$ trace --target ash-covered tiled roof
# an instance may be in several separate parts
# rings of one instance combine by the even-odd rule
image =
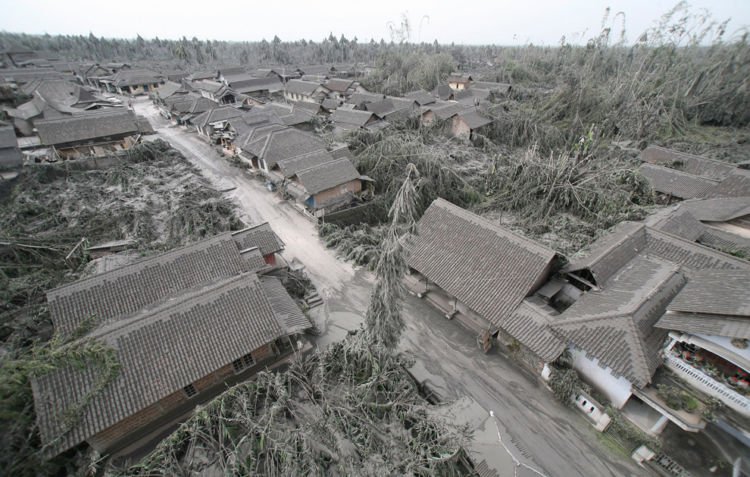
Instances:
[[[550,322],[553,318],[548,316],[528,299],[521,302],[518,308],[507,318],[501,321],[501,328],[535,353],[545,362],[552,362],[560,356],[566,347],[565,342],[550,329]]]
[[[348,110],[339,108],[333,112],[332,117],[333,120],[336,125],[349,125],[359,127],[364,127],[378,118],[371,111]]]
[[[147,407],[254,350],[286,334],[276,316],[257,276],[252,273],[245,273],[207,285],[196,291],[165,302],[98,329],[84,339],[96,339],[114,349],[121,368],[116,378],[91,400],[72,429],[66,433],[64,426],[66,411],[80,404],[95,387],[101,371],[91,363],[83,368],[73,366],[61,368],[34,379],[32,383],[38,424],[43,443],[53,443],[51,452],[56,453],[67,449]]]
[[[729,221],[743,216],[750,215],[750,195],[743,197],[731,197],[704,199],[698,199],[681,202],[680,207],[686,209],[700,221],[717,222]]]
[[[294,79],[290,80],[286,83],[286,90],[291,93],[299,94],[307,96],[311,96],[319,89],[328,89],[325,87],[318,83],[299,80]]]
[[[736,167],[728,163],[699,156],[693,154],[685,153],[657,146],[650,146],[641,152],[641,160],[648,163],[667,167],[691,174],[714,180],[721,180],[727,177]]]
[[[192,121],[193,124],[201,128],[205,127],[209,124],[220,121],[224,121],[241,116],[244,112],[232,106],[221,106],[206,111],[195,117]]]
[[[750,270],[750,262],[734,257],[730,255],[684,239],[668,233],[646,227],[646,245],[648,253],[682,266],[686,274],[690,276],[701,270],[714,269],[733,269]]]
[[[261,91],[277,92],[283,90],[284,87],[276,75],[271,77],[242,79],[238,81],[236,80],[229,83],[229,86],[238,93],[245,94],[253,93]]]
[[[438,119],[445,120],[450,118],[461,112],[465,110],[465,106],[459,103],[455,103],[451,102],[437,107],[433,107],[431,110]]]
[[[246,145],[242,146],[243,151],[246,151],[265,161],[268,167],[272,168],[280,161],[318,150],[325,149],[324,143],[317,137],[309,133],[292,128],[285,128],[271,131],[270,133]]]
[[[668,330],[674,330],[696,334],[704,334],[734,338],[750,339],[750,296],[747,285],[750,281],[750,270],[707,270],[695,274],[688,283],[669,305],[667,311],[655,326]]]
[[[735,169],[732,173],[704,195],[707,198],[732,197],[746,197],[750,196],[750,171],[739,169]]]
[[[472,130],[491,124],[492,120],[483,116],[478,112],[474,110],[467,110],[459,113],[458,115],[467,125]]]
[[[159,83],[163,78],[163,76],[153,70],[145,69],[123,69],[112,75],[112,80],[115,86],[121,87],[126,86],[135,86],[147,84],[149,85]]]
[[[298,171],[296,175],[299,181],[306,190],[308,194],[313,195],[347,183],[360,177],[358,172],[349,159],[344,157],[305,169]]]
[[[170,81],[167,81],[162,85],[158,87],[155,91],[161,99],[165,99],[184,89],[183,88],[182,85],[178,83]]]
[[[244,250],[255,247],[258,247],[264,256],[273,253],[278,253],[284,249],[284,244],[271,228],[270,224],[266,222],[248,227],[242,230],[231,233],[232,237],[240,250]]]
[[[722,229],[710,226],[706,226],[702,234],[696,240],[700,243],[709,247],[731,254],[740,254],[747,258],[750,258],[750,239],[741,235],[735,234]]]
[[[313,326],[307,316],[301,311],[299,307],[288,293],[284,286],[278,278],[269,276],[265,276],[261,278],[261,282],[266,295],[277,318],[278,318],[288,334],[301,333],[309,329]]]
[[[624,265],[646,248],[645,229],[644,224],[632,222],[622,222],[603,235],[589,246],[582,257],[573,258],[563,271],[570,273],[587,269],[592,273],[595,283],[599,285],[604,283]]]
[[[354,93],[348,98],[346,102],[352,104],[358,105],[363,104],[380,101],[386,98],[384,94],[360,91]]]
[[[37,120],[34,124],[37,129],[42,144],[49,146],[82,142],[111,137],[120,137],[139,133],[135,115],[130,110],[114,110],[116,111],[94,112],[55,119]]]
[[[662,220],[653,225],[654,228],[683,238],[689,241],[695,241],[702,236],[707,228],[691,214],[687,209],[680,207]]]
[[[327,151],[322,149],[284,160],[279,162],[278,165],[281,172],[285,178],[289,178],[297,174],[297,172],[310,168],[315,167],[334,160],[335,158]]]
[[[738,317],[723,315],[718,315],[676,312],[667,312],[662,317],[654,326],[666,330],[677,331],[694,334],[719,336],[729,338],[750,339],[750,319],[746,317]]]
[[[17,148],[18,144],[16,136],[13,127],[11,126],[0,125],[0,149],[9,148]]]
[[[251,248],[240,251],[240,254],[247,264],[248,270],[259,273],[270,267],[265,261],[264,257],[257,245],[256,247]]]
[[[344,93],[348,91],[352,87],[354,82],[353,80],[345,79],[332,78],[325,83],[325,87],[334,92]]]
[[[649,383],[654,372],[661,362],[658,354],[667,332],[653,327],[665,311],[668,304],[686,282],[677,266],[655,257],[637,256],[623,267],[605,283],[602,290],[588,291],[553,322],[552,329],[561,335],[576,347],[597,358],[600,363],[611,368],[616,375],[623,376],[631,382],[641,387]]]
[[[750,319],[750,268],[745,270],[704,270],[693,275],[689,282],[668,307],[669,311],[718,315],[741,316]]]
[[[404,94],[404,97],[411,99],[417,102],[421,106],[435,103],[436,99],[428,92],[424,90],[417,90]]]
[[[435,199],[418,223],[418,234],[409,247],[408,265],[496,326],[502,327],[503,321],[509,319],[540,278],[547,272],[555,256],[555,252],[529,239],[522,237],[503,227],[494,224],[443,199]]]
[[[645,163],[639,167],[639,171],[650,183],[653,189],[657,192],[673,196],[682,199],[690,199],[700,197],[704,197],[717,185],[717,181],[661,166]]]
[[[209,281],[237,274],[247,269],[238,254],[237,246],[230,233],[224,233],[203,241],[142,260],[110,272],[99,274],[47,291],[48,308],[56,331],[64,335],[70,335],[92,316],[99,323],[116,320],[181,291]]]

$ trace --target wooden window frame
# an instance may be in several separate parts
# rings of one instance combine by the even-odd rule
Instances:
[[[255,360],[251,353],[245,355],[232,362],[232,367],[235,374],[240,373],[256,364]]]
[[[186,397],[189,399],[197,395],[198,391],[194,384],[192,383],[191,383],[186,386],[182,388],[182,390]]]

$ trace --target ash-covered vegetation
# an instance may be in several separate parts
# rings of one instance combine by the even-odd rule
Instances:
[[[242,227],[233,204],[216,191],[181,154],[161,140],[136,146],[114,166],[102,169],[89,169],[86,164],[68,163],[31,165],[24,167],[17,179],[4,185],[0,199],[0,339],[3,352],[0,373],[0,424],[4,429],[1,439],[0,467],[9,475],[50,475],[62,472],[68,474],[80,469],[83,461],[74,451],[50,460],[40,451],[29,378],[73,362],[82,364],[94,360],[105,366],[105,377],[117,371],[117,365],[109,349],[94,341],[72,349],[52,334],[52,326],[45,302],[45,291],[90,273],[97,262],[90,262],[85,246],[120,239],[135,240],[134,257],[164,250],[225,231]]]
[[[489,103],[476,106],[479,112],[494,121],[468,143],[449,137],[447,123],[424,127],[411,119],[379,133],[356,132],[349,138],[360,172],[374,178],[387,207],[391,199],[394,180],[409,162],[416,164],[420,172],[421,211],[437,196],[513,228],[565,254],[576,252],[609,227],[623,220],[640,220],[656,207],[652,190],[638,172],[640,150],[653,143],[730,162],[745,160],[749,151],[750,92],[746,86],[750,68],[750,49],[746,32],[728,33],[725,25],[703,12],[695,12],[683,1],[663,16],[659,24],[629,42],[621,14],[604,16],[601,31],[584,46],[573,46],[563,40],[556,47],[458,47],[436,51],[430,45],[394,44],[392,50],[382,53],[372,80],[363,82],[384,93],[396,94],[437,84],[445,84],[449,70],[470,72],[474,80],[511,83],[511,92],[491,95]],[[328,224],[323,231],[327,241],[360,264],[374,256],[366,247],[373,234],[359,232],[351,225],[344,231]],[[398,30],[409,35],[408,21]],[[413,59],[422,50],[421,61]]]
[[[393,475],[470,475],[470,471],[461,465],[459,459],[468,435],[433,417],[431,407],[425,400],[399,357],[375,351],[362,334],[345,339],[293,363],[290,369],[282,373],[262,372],[252,381],[235,386],[201,409],[138,464],[121,471],[121,475],[353,475],[370,476]]]

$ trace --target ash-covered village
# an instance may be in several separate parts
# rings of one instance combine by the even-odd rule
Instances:
[[[411,16],[402,5],[372,40],[336,33],[348,22],[367,20],[365,5],[346,4],[315,40],[257,36],[254,19],[222,10],[220,29],[240,29],[246,40],[198,39],[191,26],[206,22],[202,10],[221,6],[176,4],[159,22],[178,24],[182,37],[140,36],[136,21],[130,34],[88,33],[87,8],[78,8],[81,34],[40,34],[2,23],[0,50],[0,474],[11,476],[309,476],[750,476],[750,48],[746,24],[682,2],[651,13],[645,31],[628,30],[628,12],[594,6],[598,20],[572,42],[561,24],[551,45],[525,41],[511,46],[425,40],[432,16]]]

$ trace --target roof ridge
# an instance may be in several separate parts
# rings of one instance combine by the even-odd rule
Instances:
[[[640,369],[644,369],[648,371],[644,381],[648,384],[651,380],[649,361],[646,354],[646,350],[644,349],[645,343],[645,339],[641,337],[641,334],[631,316],[630,319],[626,319],[626,325],[629,329],[629,334],[635,341],[635,346],[630,347],[631,351],[635,347],[633,354],[640,362],[641,367],[633,366],[634,375]]]
[[[579,324],[602,319],[613,319],[619,317],[632,317],[643,305],[660,292],[663,286],[667,283],[681,270],[681,266],[654,255],[649,255],[645,256],[637,254],[611,276],[614,277],[635,261],[641,258],[657,262],[671,270],[671,274],[665,274],[664,278],[659,278],[642,298],[642,299],[632,304],[628,303],[626,308],[620,311],[612,312],[604,312],[593,315],[586,315],[580,316],[570,319],[563,318],[552,325],[575,324]],[[605,294],[612,291],[612,287],[608,287],[602,290],[587,292],[584,293],[579,300],[587,293]],[[635,290],[628,293],[634,294]],[[559,316],[564,317],[564,313]]]
[[[241,273],[200,285],[190,290],[183,290],[180,294],[166,297],[155,304],[143,308],[120,319],[111,320],[73,343],[83,340],[97,338],[104,338],[130,327],[138,328],[139,323],[166,310],[174,310],[187,307],[206,296],[238,284],[249,278],[252,281],[258,281],[257,273],[253,272],[243,272]]]
[[[269,224],[268,220],[260,223],[246,227],[240,230],[230,232],[232,236],[234,236],[244,232],[258,228],[264,225],[268,225]]]
[[[295,173],[298,175],[302,173],[306,173],[318,168],[331,165],[334,163],[346,161],[351,162],[346,156],[341,158],[335,159],[328,161],[324,162],[320,164],[308,167],[304,169],[299,170]]]
[[[687,246],[697,248],[705,253],[715,255],[741,266],[739,268],[750,269],[750,262],[741,259],[716,249],[711,248],[696,242],[691,242],[683,238],[665,231],[653,228],[649,226],[645,226],[647,233],[666,235],[668,238],[677,240]],[[645,250],[648,252],[648,245]]]
[[[156,254],[144,257],[134,262],[115,269],[85,277],[63,285],[51,289],[46,292],[48,299],[50,294],[54,294],[65,289],[90,281],[113,275],[126,269],[138,266],[149,261],[172,254],[176,255],[187,252],[189,250],[196,249],[216,243],[231,239],[231,232],[223,232],[218,235],[189,244],[179,248],[173,249]]]
[[[596,264],[609,255],[612,250],[621,246],[627,240],[646,227],[645,223],[632,221],[623,221],[610,229],[603,235],[599,237],[589,245],[589,248],[586,254],[579,257],[574,257],[573,260],[584,260],[588,258],[594,250],[598,252],[597,247],[591,247],[599,240],[614,233],[617,228],[621,226],[628,226],[633,223],[634,228],[626,233],[620,234],[619,238],[611,244],[601,250],[596,258],[588,264],[589,268]]]
[[[493,231],[499,235],[512,237],[525,244],[537,249],[537,252],[542,251],[549,255],[561,255],[560,253],[550,248],[531,239],[521,235],[507,228],[495,224],[480,216],[458,206],[438,196],[429,207],[436,206],[441,207],[468,221],[474,222],[481,226]]]

